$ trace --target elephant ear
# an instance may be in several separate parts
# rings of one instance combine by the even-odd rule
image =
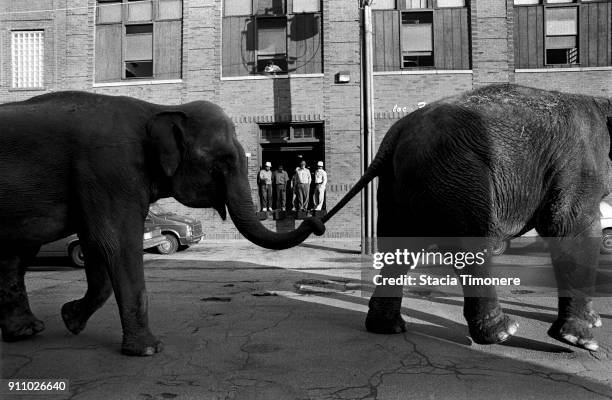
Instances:
[[[147,133],[153,150],[157,155],[160,165],[166,176],[170,177],[174,175],[182,159],[185,149],[184,142],[185,124],[186,116],[183,112],[177,111],[165,111],[157,114],[147,123]]]

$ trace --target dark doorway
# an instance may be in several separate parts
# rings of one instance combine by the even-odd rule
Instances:
[[[279,164],[282,164],[290,179],[294,176],[296,169],[302,160],[306,162],[306,166],[310,169],[312,175],[314,174],[318,161],[324,161],[324,153],[322,143],[318,142],[314,143],[285,144],[269,143],[261,143],[261,156],[262,164],[268,161],[272,163],[272,170],[276,170]],[[295,207],[293,203],[294,197],[290,185],[287,185],[286,191],[287,201],[287,210],[291,210]],[[312,209],[313,203],[313,186],[311,186],[309,204]],[[277,208],[277,200],[275,197],[273,203]]]

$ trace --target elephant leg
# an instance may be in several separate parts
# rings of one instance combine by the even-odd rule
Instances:
[[[455,270],[460,279],[464,295],[464,308],[463,313],[467,323],[470,335],[473,341],[479,344],[491,344],[503,342],[516,333],[518,329],[518,323],[509,317],[503,312],[498,300],[495,286],[483,285],[474,285],[469,278],[490,278],[490,257],[487,256],[483,265],[474,264],[466,265],[460,269],[456,266]],[[455,247],[451,251],[458,253],[463,252],[478,253],[487,247],[484,239],[479,244],[473,243],[467,246],[462,246],[458,251]]]
[[[406,208],[396,204],[393,200],[393,180],[386,176],[381,176],[378,191],[377,247],[379,253],[394,252],[406,243],[400,238],[408,236],[417,237],[420,235],[405,232],[408,225],[402,223],[403,216],[410,212]],[[369,308],[365,323],[367,330],[374,333],[385,334],[394,334],[406,331],[406,324],[401,315],[401,306],[403,295],[403,285],[376,285],[369,302]],[[384,282],[388,282],[387,278],[399,278],[409,270],[406,266],[394,265],[385,265],[380,271]]]
[[[87,281],[87,290],[83,298],[65,303],[61,310],[62,318],[68,330],[74,334],[79,334],[85,327],[87,322],[91,315],[103,305],[110,296],[112,292],[112,288],[110,280],[104,264],[100,263],[99,260],[92,260],[86,259],[85,264],[85,269]],[[85,252],[87,255],[87,248]]]
[[[558,317],[547,333],[554,338],[593,351],[597,350],[599,346],[592,333],[591,328],[601,326],[601,320],[598,314],[593,310],[591,297],[594,291],[598,262],[601,230],[599,218],[595,218],[588,228],[577,235],[567,238],[549,238],[549,245],[559,293],[558,306]]]
[[[403,295],[403,285],[390,285],[382,284],[376,286],[372,295],[369,301],[369,308],[365,323],[367,330],[374,333],[387,334],[401,333],[406,331],[406,324],[401,315],[401,306]],[[388,279],[394,279],[399,278],[408,271],[408,268],[404,268],[394,265],[386,265],[381,270],[382,282],[388,282]],[[384,248],[380,247],[384,238],[378,241],[380,252],[385,252]],[[388,250],[393,253],[396,250]]]
[[[31,311],[24,282],[24,277],[28,264],[38,251],[40,247],[36,247],[24,252],[18,256],[9,256],[0,260],[0,326],[3,340],[7,342],[22,340],[34,335],[44,330],[44,323],[36,318]]]
[[[150,356],[162,350],[162,343],[150,332],[148,322],[147,299],[144,277],[142,247],[143,221],[138,218],[138,211],[131,210],[129,206],[125,206],[123,214],[115,218],[123,226],[107,226],[103,228],[97,228],[94,234],[84,234],[85,256],[93,263],[93,268],[98,263],[105,265],[119,309],[123,332],[122,353],[127,355]],[[98,282],[98,290],[105,287]],[[89,302],[90,310],[96,302]],[[97,303],[102,298],[97,295]],[[115,232],[122,232],[118,236]],[[81,317],[87,313],[83,312]]]

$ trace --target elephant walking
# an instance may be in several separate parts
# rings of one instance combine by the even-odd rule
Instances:
[[[75,233],[79,235],[86,261],[87,290],[83,298],[65,304],[62,308],[62,317],[68,329],[76,334],[83,330],[89,317],[115,292],[123,330],[122,352],[131,355],[150,355],[161,350],[161,342],[149,331],[142,253],[143,224],[150,204],[160,198],[171,197],[190,207],[214,207],[225,220],[227,205],[231,219],[242,234],[254,243],[267,248],[280,249],[297,245],[312,233],[323,234],[324,227],[319,220],[309,219],[292,232],[276,233],[265,228],[256,217],[248,180],[245,152],[236,137],[233,123],[218,106],[204,101],[193,102],[180,106],[162,106],[127,97],[114,97],[81,92],[59,92],[38,96],[26,101],[0,105],[0,256],[0,326],[4,341],[22,340],[42,330],[45,326],[31,312],[24,282],[24,274],[30,258],[36,255],[41,245]]]
[[[352,189],[324,218],[325,223],[371,180],[378,176],[378,231],[380,252],[395,251],[391,238],[414,238],[421,241],[417,251],[429,244],[425,238],[438,238],[444,248],[459,250],[483,249],[495,242],[506,240],[534,228],[548,240],[559,292],[558,317],[548,332],[554,338],[591,350],[599,348],[590,328],[601,326],[601,320],[592,307],[601,232],[598,203],[610,192],[610,138],[612,102],[606,99],[547,91],[511,85],[494,85],[435,102],[415,111],[394,124],[386,135],[372,164]],[[502,342],[516,332],[518,325],[501,310],[494,286],[466,285],[462,286],[465,298],[464,313],[473,341],[484,344]],[[368,330],[381,333],[396,333],[406,330],[400,313],[402,286],[378,285],[370,301],[366,325]],[[489,277],[488,257],[484,266],[466,266],[460,273],[483,278]],[[397,278],[406,272],[406,267],[388,264],[382,270],[382,277]]]

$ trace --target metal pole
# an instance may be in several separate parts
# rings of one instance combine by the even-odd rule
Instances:
[[[361,106],[360,119],[360,175],[365,172],[367,165],[366,146],[367,140],[366,135],[365,116],[365,100],[366,96],[364,92],[365,88],[365,72],[363,66],[364,53],[363,38],[363,33],[361,33],[360,50],[361,48],[361,77],[360,102]],[[367,198],[367,188],[361,191],[360,198],[360,216],[361,254],[366,256],[367,252]],[[364,16],[361,12],[360,19],[360,32],[363,32],[364,22]]]
[[[364,138],[365,169],[369,166],[374,158],[376,145],[374,129],[373,106],[373,40],[371,0],[363,0],[363,74],[364,112],[364,123],[365,127]],[[376,250],[376,195],[374,182],[371,182],[366,189],[365,226],[366,246],[361,248],[363,253],[370,254]]]

